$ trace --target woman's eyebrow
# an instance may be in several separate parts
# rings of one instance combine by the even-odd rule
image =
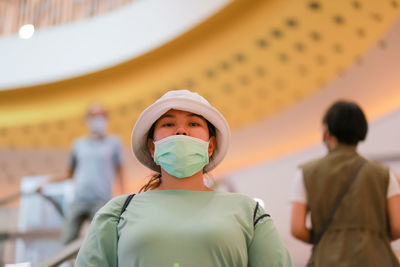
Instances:
[[[191,113],[186,116],[191,117],[197,117],[203,119],[204,119],[204,117],[200,115],[193,113]]]
[[[158,120],[160,120],[166,118],[173,118],[176,116],[169,114],[165,114],[161,116]]]

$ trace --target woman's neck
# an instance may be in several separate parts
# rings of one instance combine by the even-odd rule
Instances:
[[[212,189],[208,188],[204,183],[203,171],[202,170],[199,172],[190,177],[182,178],[177,178],[169,174],[162,169],[161,172],[162,177],[161,178],[161,183],[159,187],[158,186],[156,190],[183,190],[206,191],[212,191]]]

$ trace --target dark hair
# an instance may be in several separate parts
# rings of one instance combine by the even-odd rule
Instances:
[[[143,186],[141,188],[138,193],[143,192],[159,187],[161,183],[161,173],[156,172],[150,176],[150,180]],[[205,119],[207,124],[209,133],[209,137],[216,136],[216,130],[215,126]],[[154,135],[154,131],[157,121],[152,124],[147,136],[147,140],[149,139],[153,139]]]
[[[366,118],[363,111],[356,103],[348,101],[343,100],[339,100],[332,104],[326,112],[323,118],[323,123],[326,124],[331,135],[335,136],[340,144],[353,145],[357,145],[359,141],[361,141],[365,139],[368,130],[368,126]]]

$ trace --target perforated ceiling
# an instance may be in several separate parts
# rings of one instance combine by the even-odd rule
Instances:
[[[126,145],[130,144],[130,133],[136,119],[143,109],[168,90],[186,88],[196,91],[203,95],[225,115],[233,129],[245,126],[286,109],[317,91],[325,84],[344,72],[353,64],[362,64],[363,53],[372,45],[379,41],[381,49],[385,49],[385,43],[379,39],[400,15],[399,1],[388,0],[376,1],[361,0],[357,1],[307,1],[303,0],[243,1],[234,2],[213,17],[177,39],[149,53],[112,68],[89,75],[55,83],[9,91],[0,92],[0,146],[11,148],[69,147],[73,139],[85,132],[83,113],[90,102],[103,102],[110,108],[110,131],[121,135]]]

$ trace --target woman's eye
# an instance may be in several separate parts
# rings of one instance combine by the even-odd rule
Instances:
[[[192,122],[188,124],[191,126],[194,127],[200,126],[200,124],[196,122]]]
[[[173,126],[173,123],[164,123],[163,122],[162,127],[169,127]]]

